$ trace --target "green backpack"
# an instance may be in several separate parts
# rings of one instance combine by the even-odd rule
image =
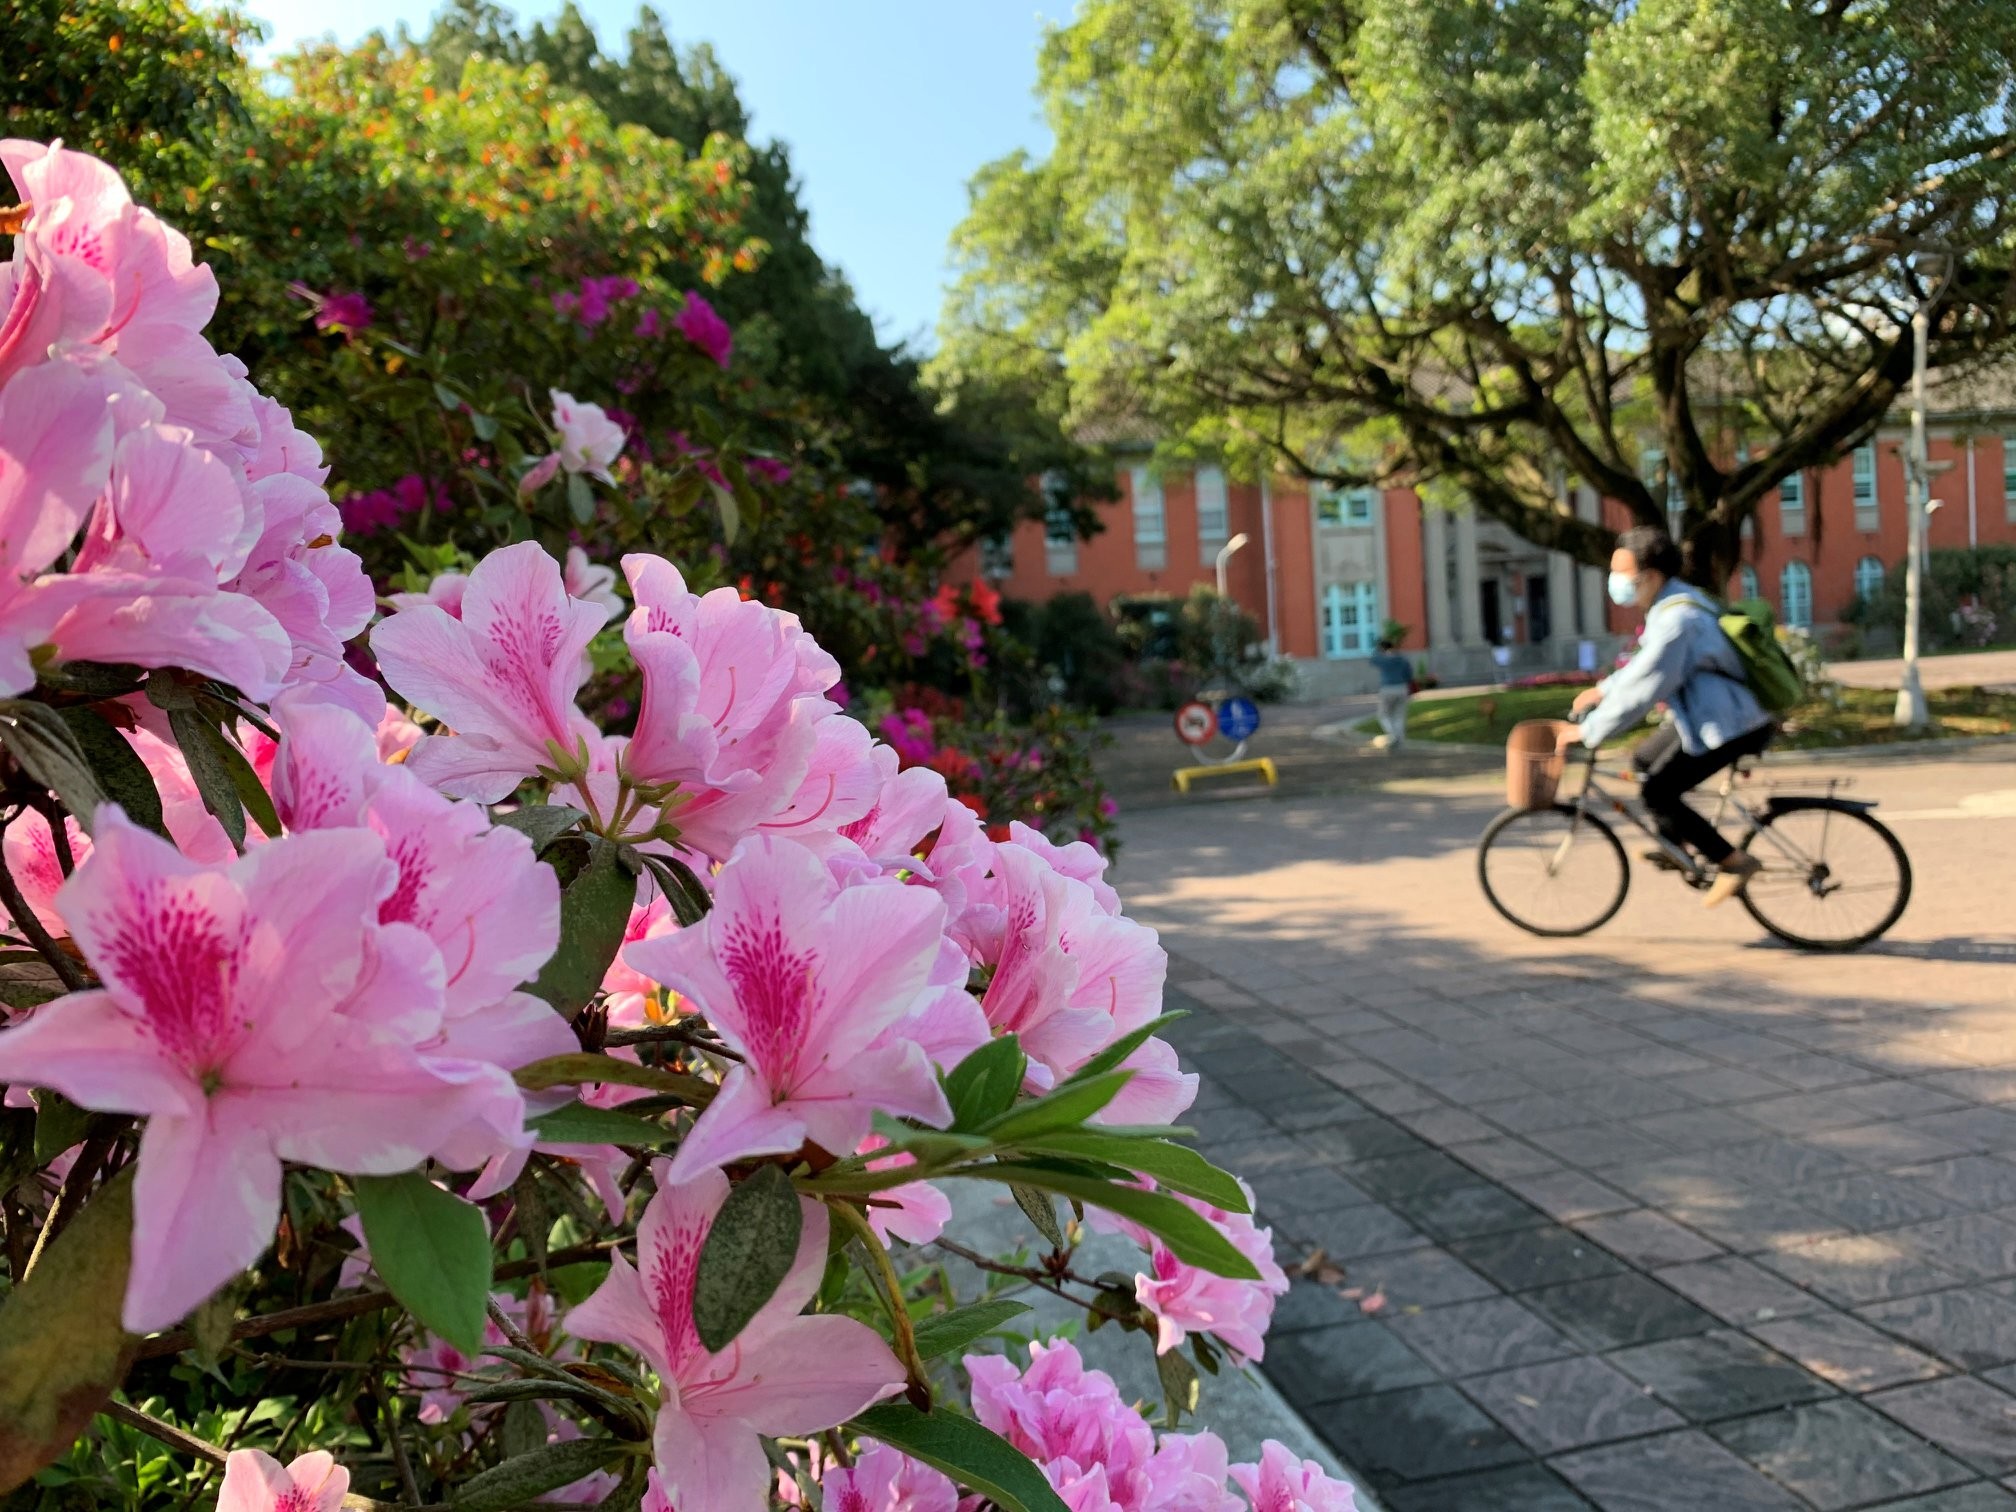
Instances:
[[[1774,612],[1761,598],[1732,602],[1718,617],[1719,624],[1735,650],[1744,670],[1746,682],[1766,712],[1782,715],[1803,701],[1806,692],[1804,679],[1777,637]]]

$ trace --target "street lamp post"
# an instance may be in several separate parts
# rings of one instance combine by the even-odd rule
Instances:
[[[1923,586],[1926,553],[1930,470],[1926,426],[1926,381],[1931,314],[1952,273],[1952,258],[1945,253],[1927,252],[1914,257],[1914,266],[1922,275],[1933,276],[1933,286],[1920,301],[1912,317],[1914,352],[1911,409],[1911,436],[1906,464],[1907,486],[1907,528],[1906,606],[1903,640],[1903,669],[1894,712],[1894,723],[1903,729],[1923,729],[1930,719],[1919,668]]]
[[[1215,557],[1216,579],[1216,591],[1221,600],[1228,599],[1228,565],[1232,556],[1249,543],[1249,535],[1243,531],[1231,537],[1220,549]]]

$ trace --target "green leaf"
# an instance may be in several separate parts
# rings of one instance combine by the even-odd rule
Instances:
[[[391,1177],[359,1177],[353,1183],[373,1267],[388,1289],[421,1325],[471,1356],[481,1350],[492,1271],[490,1237],[480,1208],[439,1188],[418,1171]]]
[[[1085,1080],[1116,1068],[1145,1042],[1176,1022],[1189,1016],[1188,1010],[1178,1010],[1164,1014],[1129,1033],[1102,1050],[1066,1079],[1067,1083]]]
[[[32,779],[52,792],[75,817],[87,834],[92,830],[95,810],[107,797],[92,770],[88,756],[68,724],[49,706],[24,699],[0,700],[0,742]]]
[[[540,1143],[570,1145],[613,1145],[649,1147],[672,1142],[675,1136],[660,1123],[635,1117],[616,1110],[599,1108],[576,1102],[527,1121],[527,1127],[536,1132]]]
[[[740,530],[741,518],[739,505],[732,492],[710,478],[708,484],[716,503],[722,522],[724,544],[732,547]]]
[[[585,817],[583,811],[564,805],[543,804],[522,806],[507,813],[493,812],[491,816],[493,825],[514,830],[527,835],[536,854]]]
[[[472,427],[478,439],[488,442],[495,439],[499,429],[499,424],[495,417],[481,412],[472,412],[470,419]]]
[[[120,1326],[132,1247],[132,1167],[102,1187],[53,1242],[27,1280],[15,1286],[0,1307],[0,1497],[4,1497],[67,1451],[123,1379],[138,1341]]]
[[[178,707],[167,710],[171,729],[205,809],[218,819],[236,850],[243,851],[245,832],[245,816],[233,774],[220,749],[224,739],[217,727],[191,707]]]
[[[33,1095],[36,1106],[36,1119],[34,1149],[38,1163],[46,1163],[83,1141],[88,1124],[94,1115],[56,1092],[39,1088]]]
[[[1020,1149],[1095,1160],[1153,1177],[1159,1186],[1200,1199],[1224,1211],[1243,1213],[1251,1211],[1246,1195],[1235,1177],[1215,1166],[1192,1148],[1164,1140],[1115,1134],[1091,1128],[1076,1130],[1061,1130],[1020,1141]]]
[[[460,408],[462,403],[461,396],[451,387],[445,383],[436,381],[433,386],[436,399],[443,410],[452,412]]]
[[[954,1115],[953,1130],[968,1133],[1003,1113],[1012,1105],[1026,1073],[1026,1058],[1015,1035],[1000,1036],[967,1056],[944,1079],[946,1094]]]
[[[459,1512],[505,1512],[536,1501],[539,1497],[603,1469],[635,1450],[623,1440],[600,1438],[548,1444],[512,1458],[470,1479],[461,1486],[449,1504]]]
[[[1057,1219],[1053,1197],[1049,1193],[1021,1184],[1010,1184],[1010,1191],[1017,1204],[1054,1251],[1065,1249],[1065,1237]]]
[[[244,809],[268,838],[279,838],[282,830],[272,799],[244,754],[235,741],[221,729],[215,729],[215,747],[219,757],[229,775],[235,792]]]
[[[1113,1071],[1082,1081],[1068,1083],[1039,1098],[1019,1103],[980,1127],[978,1131],[996,1144],[1009,1145],[1021,1139],[1055,1130],[1075,1128],[1108,1105],[1132,1077],[1132,1071]]]
[[[1222,1276],[1237,1279],[1259,1280],[1254,1264],[1200,1214],[1176,1198],[1163,1193],[1147,1191],[1041,1165],[1003,1161],[946,1174],[1020,1183],[1057,1193],[1132,1220],[1163,1238],[1178,1258]]]
[[[567,477],[566,496],[570,515],[577,524],[588,524],[593,520],[596,503],[595,493],[587,477],[583,474],[570,472]]]
[[[167,839],[161,799],[150,771],[129,742],[105,718],[89,706],[75,705],[59,711],[80,746],[105,797],[121,805],[127,818]]]
[[[700,1254],[693,1292],[693,1318],[700,1341],[713,1353],[725,1349],[777,1290],[796,1257],[803,1226],[802,1203],[782,1167],[773,1164],[760,1167],[751,1177],[734,1187],[714,1219]]]
[[[1200,1397],[1201,1384],[1196,1369],[1180,1351],[1172,1349],[1157,1355],[1157,1369],[1165,1400],[1167,1428],[1176,1428],[1185,1413],[1195,1413]]]
[[[927,1318],[916,1325],[914,1332],[918,1354],[921,1359],[931,1359],[957,1351],[1001,1327],[1011,1319],[1030,1310],[1026,1304],[1004,1299],[997,1299],[973,1304]]]
[[[507,1459],[536,1451],[547,1443],[549,1431],[545,1417],[533,1398],[514,1398],[506,1408],[498,1432],[499,1445]],[[509,1385],[552,1388],[552,1383],[538,1382],[514,1382]],[[479,1400],[479,1393],[472,1392],[469,1401]]]
[[[994,1503],[1003,1512],[1069,1512],[1040,1469],[1017,1449],[973,1419],[944,1409],[925,1414],[907,1403],[889,1403],[870,1408],[846,1424],[844,1429],[887,1443],[936,1468]]]
[[[567,885],[561,897],[561,943],[529,990],[570,1018],[592,1000],[622,944],[637,890],[635,876],[623,865],[616,846],[594,836],[587,864]]]
[[[665,895],[677,921],[684,927],[700,922],[712,907],[712,896],[687,865],[676,858],[645,852],[640,856],[654,876]]]
[[[557,1087],[609,1083],[639,1087],[673,1096],[686,1106],[705,1106],[717,1092],[717,1086],[700,1079],[599,1054],[583,1052],[544,1059],[519,1069],[513,1077],[523,1090],[534,1091]]]
[[[122,697],[138,690],[147,673],[138,665],[80,661],[67,661],[38,668],[40,680],[50,686],[64,691],[97,698]]]

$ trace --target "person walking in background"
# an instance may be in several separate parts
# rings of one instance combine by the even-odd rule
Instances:
[[[1404,744],[1413,673],[1409,659],[1397,651],[1397,643],[1389,638],[1380,641],[1370,663],[1378,678],[1378,719],[1384,731],[1384,743],[1387,750],[1397,750]]]

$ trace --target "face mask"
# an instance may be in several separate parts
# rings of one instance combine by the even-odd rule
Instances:
[[[1608,577],[1608,593],[1612,602],[1621,607],[1633,607],[1637,599],[1637,575],[1612,571]]]

